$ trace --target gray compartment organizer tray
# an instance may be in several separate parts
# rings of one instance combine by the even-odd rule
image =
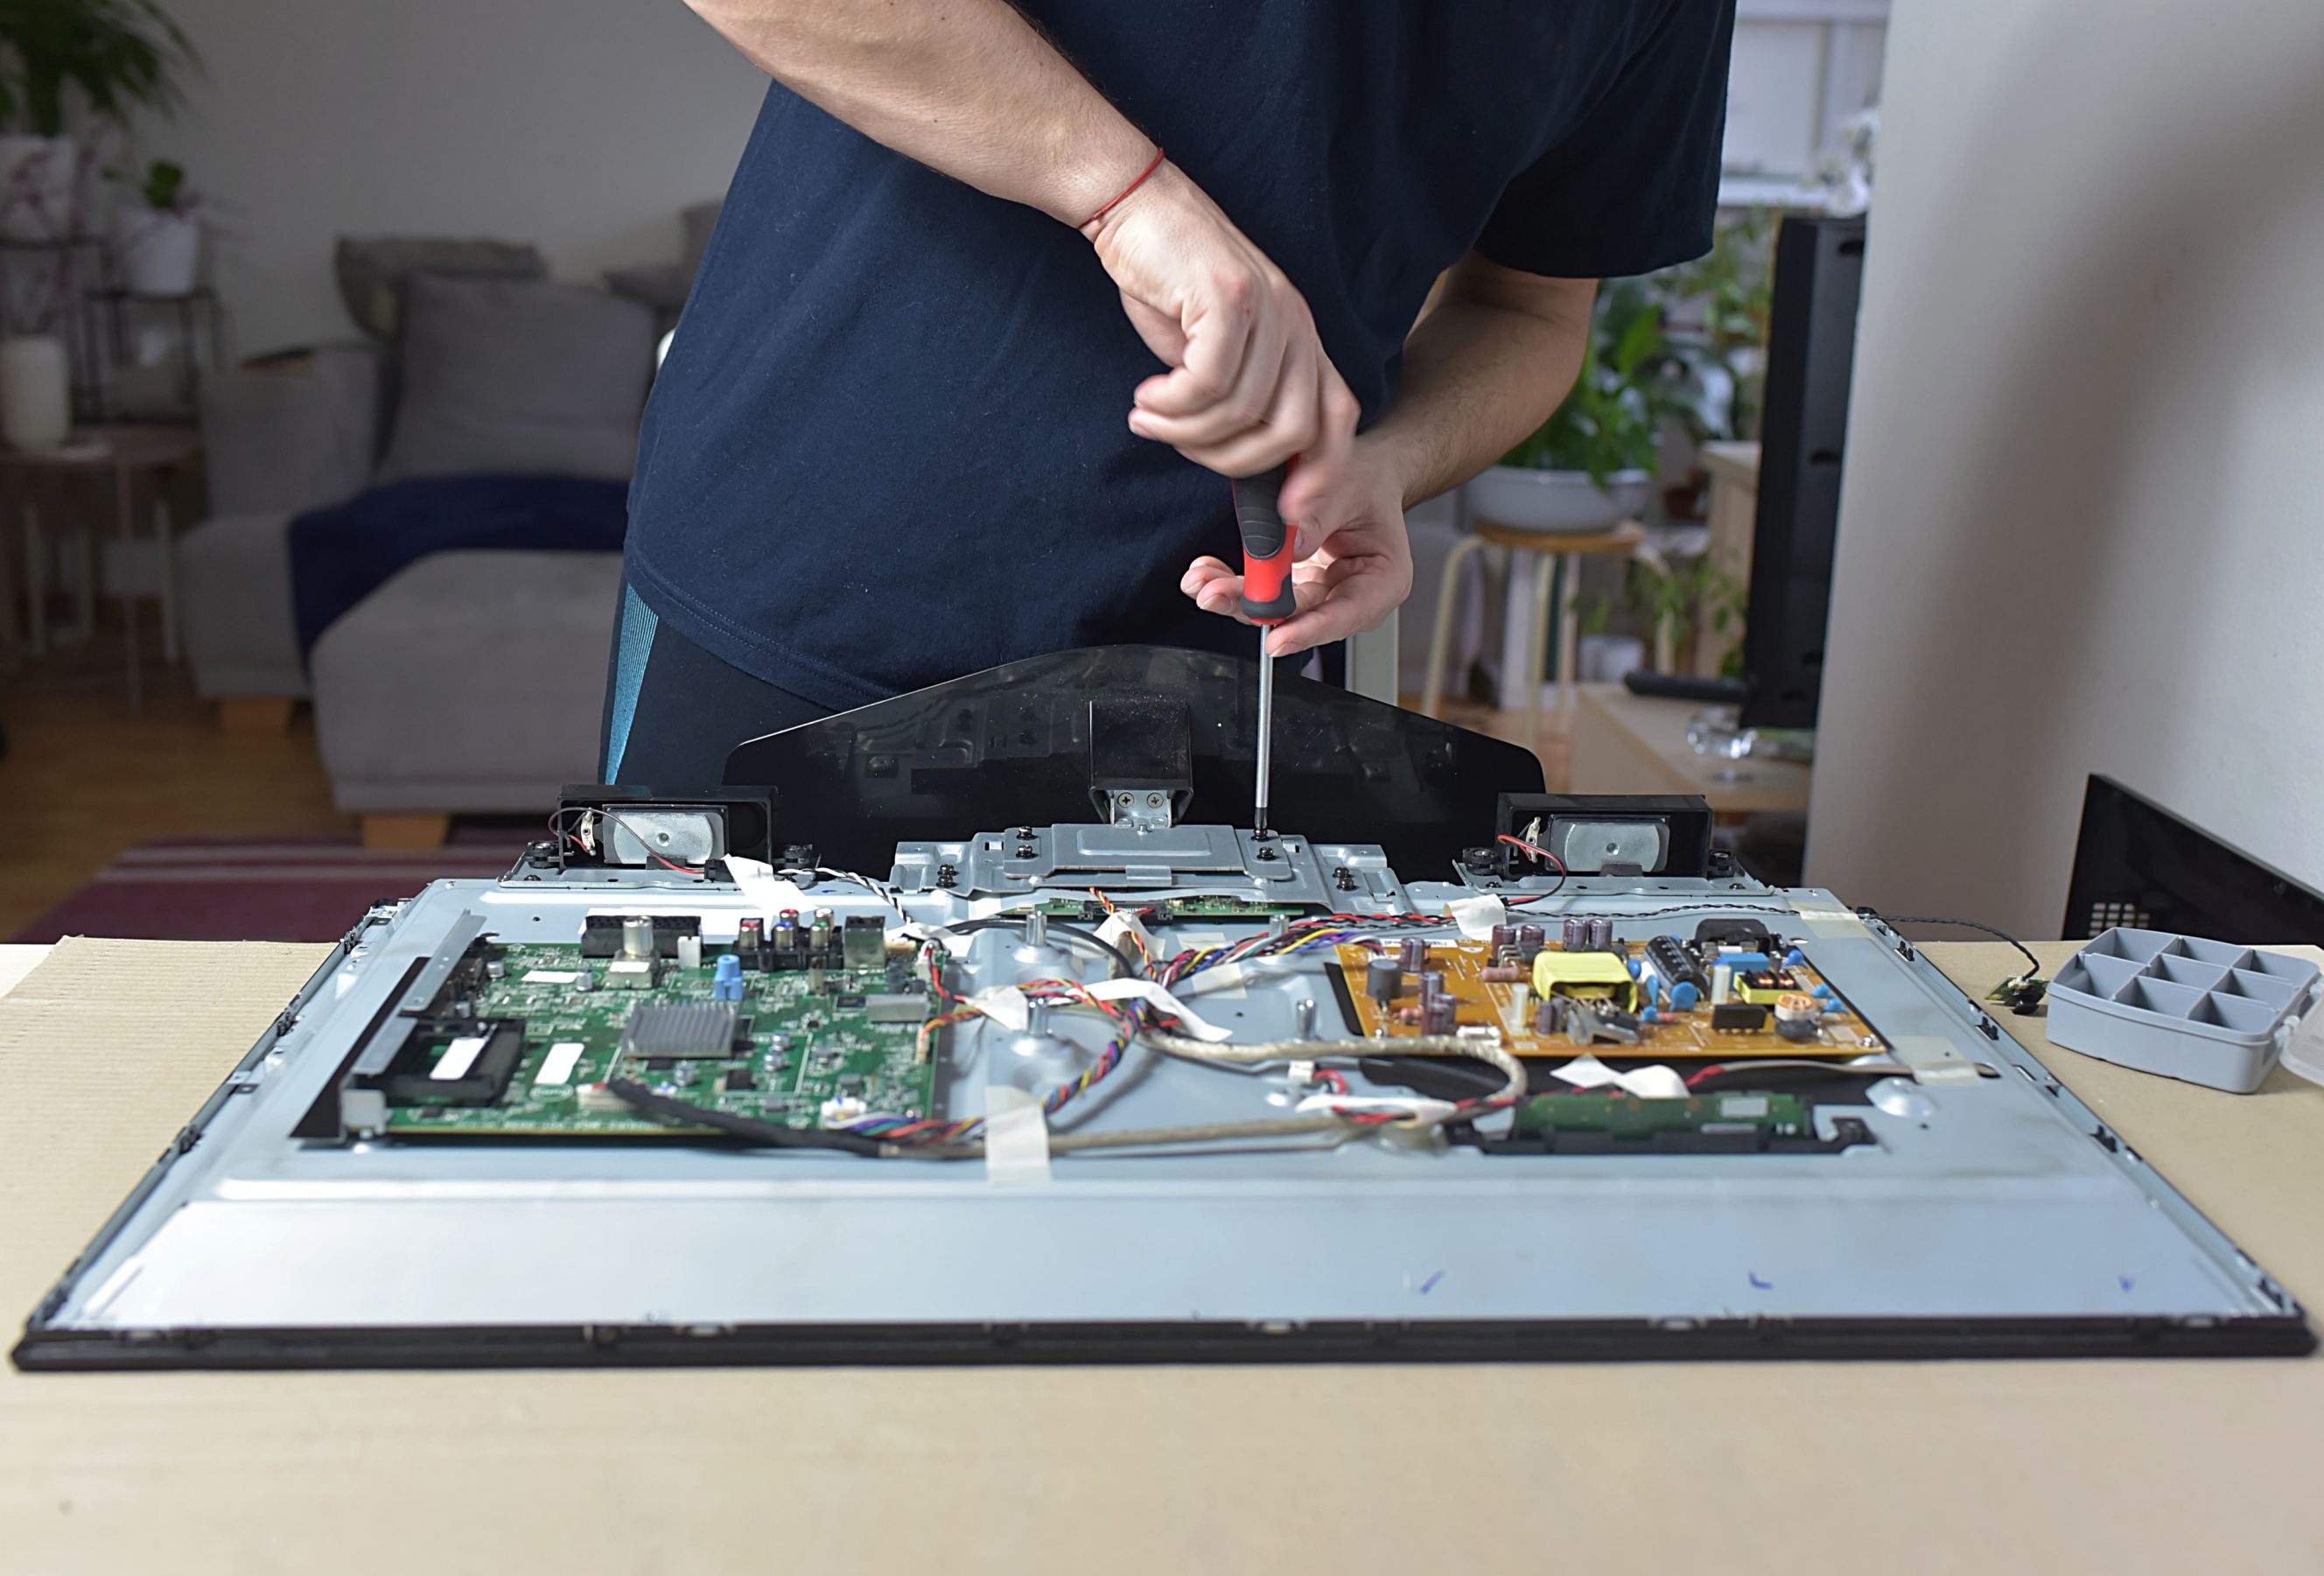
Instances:
[[[2047,1029],[2052,1043],[2124,1065],[2241,1093],[2256,1089],[2276,1064],[2300,1019],[2319,997],[2319,969],[2307,961],[2197,937],[2118,926],[2104,933],[2070,958],[2052,984]]]

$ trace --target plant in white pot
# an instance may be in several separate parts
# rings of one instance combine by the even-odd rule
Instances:
[[[135,296],[180,297],[192,293],[198,280],[202,229],[197,197],[185,183],[181,166],[157,159],[134,184],[126,182],[112,213],[115,257],[124,288]]]
[[[187,36],[153,0],[0,0],[0,235],[11,239],[60,240],[81,230],[92,155],[69,134],[69,122],[76,110],[115,124],[134,106],[169,111],[179,103],[178,73],[198,63]]]
[[[1669,404],[1660,385],[1670,360],[1659,309],[1639,287],[1627,284],[1610,289],[1600,301],[1584,362],[1572,392],[1545,424],[1465,487],[1472,517],[1510,529],[1570,533],[1607,530],[1646,509],[1652,500],[1660,432]]]

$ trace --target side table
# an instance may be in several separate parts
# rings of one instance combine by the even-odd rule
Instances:
[[[16,500],[23,542],[28,650],[37,657],[46,647],[45,602],[49,558],[47,538],[26,484],[43,473],[109,475],[119,539],[126,546],[135,540],[135,480],[142,472],[152,475],[157,482],[171,471],[197,463],[202,451],[198,433],[191,427],[122,425],[78,429],[65,447],[54,451],[0,449],[0,482]],[[174,661],[179,651],[173,533],[166,490],[157,484],[152,498],[153,531],[160,556],[161,643],[165,659]],[[142,705],[142,678],[134,590],[124,589],[127,700],[133,713]]]

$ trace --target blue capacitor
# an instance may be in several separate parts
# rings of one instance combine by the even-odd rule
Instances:
[[[736,954],[722,954],[716,960],[712,984],[712,1000],[721,1001],[741,1001],[745,994],[741,958]]]
[[[1670,1005],[1674,1010],[1683,1012],[1693,1010],[1700,999],[1700,993],[1697,987],[1691,982],[1682,981],[1672,986],[1670,992]]]
[[[1713,961],[1717,963],[1729,966],[1738,973],[1766,971],[1772,967],[1771,959],[1763,952],[1720,953]]]
[[[1649,1006],[1644,1009],[1639,1015],[1642,1023],[1652,1024],[1659,1021],[1659,1012],[1655,1007]]]
[[[1784,965],[1787,969],[1798,969],[1806,965],[1807,960],[1803,951],[1795,947],[1790,950],[1785,955]]]
[[[1634,956],[1626,960],[1626,965],[1630,975],[1635,979],[1638,978],[1642,972],[1642,967],[1639,960]]]

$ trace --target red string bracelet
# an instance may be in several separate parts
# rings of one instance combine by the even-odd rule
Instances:
[[[1152,161],[1127,187],[1077,226],[1077,230],[1084,230],[1100,220],[1130,196],[1151,177],[1166,160],[1167,152],[1158,146]]]

